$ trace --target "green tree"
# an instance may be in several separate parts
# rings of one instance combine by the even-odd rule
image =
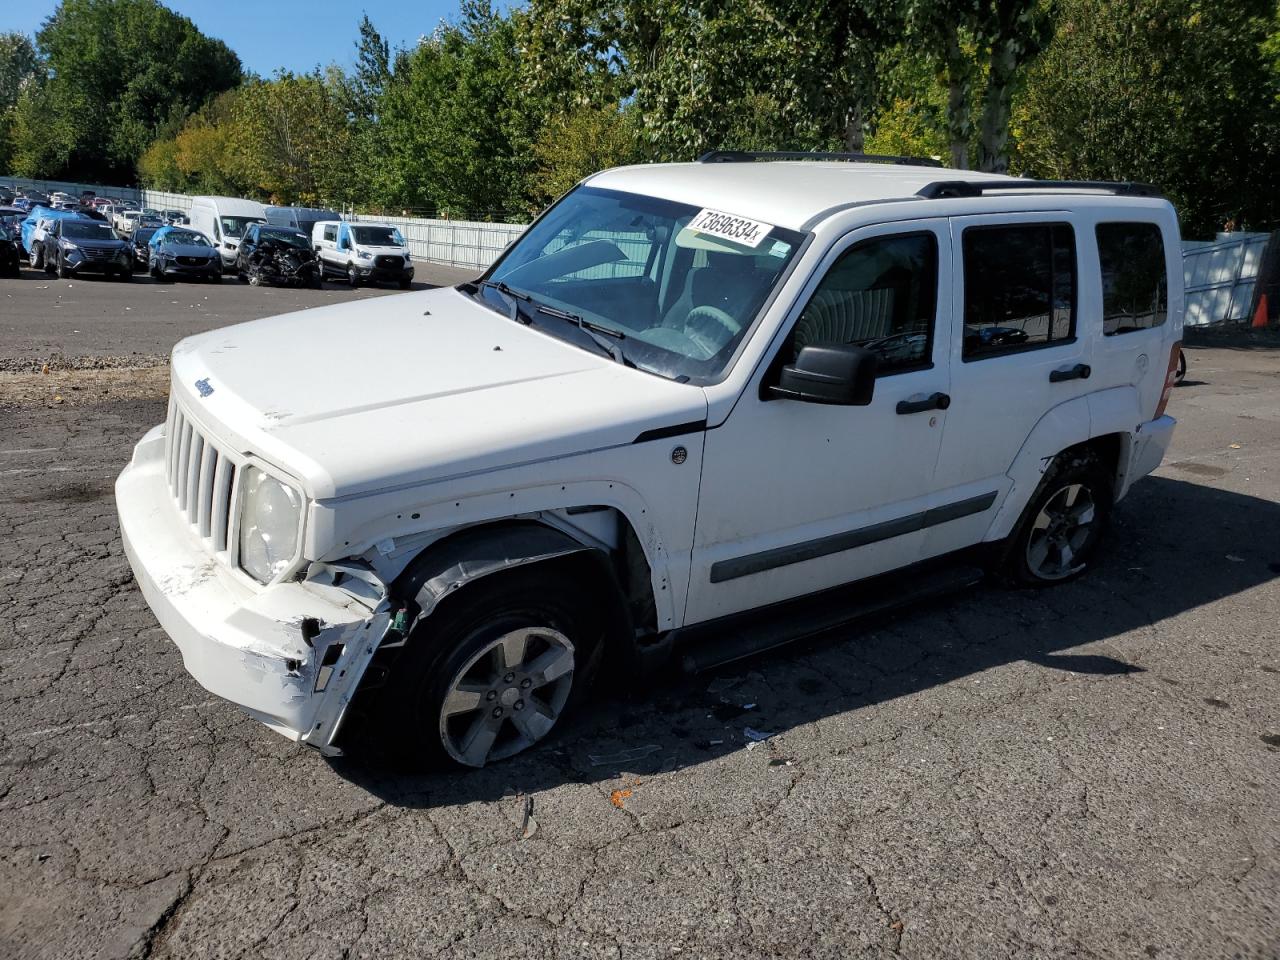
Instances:
[[[175,127],[210,96],[238,84],[241,75],[239,59],[223,42],[203,36],[189,19],[175,14],[155,0],[64,0],[37,33],[37,44],[48,65],[50,77],[40,90],[20,100],[15,128],[15,163],[28,175],[111,181],[129,180],[143,151],[159,135]],[[52,132],[51,144],[39,143]]]
[[[1228,219],[1260,225],[1272,223],[1280,213],[1280,162],[1275,145],[1280,139],[1276,100],[1280,76],[1259,52],[1275,29],[1275,0],[1061,0],[1057,36],[1031,73],[1015,114],[1018,164],[1029,173],[1045,177],[1133,179],[1155,183],[1174,200],[1188,235],[1208,235]]]
[[[1004,173],[1009,168],[1009,139],[1013,99],[1026,69],[1042,51],[1052,34],[1054,0],[912,0],[907,16],[910,39],[924,55],[937,64],[938,77],[947,92],[945,116],[951,166],[968,169],[972,152],[980,170]]]
[[[543,126],[541,134],[532,149],[538,165],[531,178],[531,190],[534,201],[545,203],[565,193],[586,176],[602,169],[632,162],[637,158],[637,139],[630,114],[611,106],[601,107],[581,106],[571,112],[553,118]]]

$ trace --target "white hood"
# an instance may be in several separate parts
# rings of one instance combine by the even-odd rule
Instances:
[[[233,326],[184,339],[173,350],[173,387],[185,407],[215,437],[245,453],[255,453],[302,480],[310,496],[320,499],[358,494],[630,443],[642,432],[706,418],[704,391],[630,368],[513,321],[454,290],[444,289],[334,305]]]

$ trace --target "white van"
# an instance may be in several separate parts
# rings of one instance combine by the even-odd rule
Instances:
[[[322,221],[332,221],[341,219],[341,214],[334,210],[299,206],[266,206],[265,213],[268,224],[287,227],[299,231],[312,238],[315,225]]]
[[[1184,316],[1179,226],[1171,203],[1141,184],[1025,180],[909,162],[881,165],[845,155],[796,162],[786,154],[716,153],[701,163],[623,167],[590,176],[536,220],[477,281],[393,298],[358,300],[195,335],[174,347],[168,420],[144,435],[115,487],[124,548],[145,596],[198,682],[289,737],[335,754],[344,716],[362,714],[377,734],[412,757],[474,767],[517,754],[552,732],[608,663],[639,687],[648,668],[675,657],[698,670],[978,581],[987,565],[1018,585],[1052,587],[1093,567],[1114,504],[1161,462],[1175,425],[1167,412]],[[1140,512],[1122,530],[1134,551]]]
[[[194,198],[188,215],[191,226],[212,239],[221,256],[224,273],[235,269],[240,238],[250,223],[266,223],[266,208],[260,202],[239,198],[212,196],[199,196]]]
[[[352,286],[383,280],[397,282],[401,289],[409,289],[414,273],[411,255],[407,242],[396,228],[387,224],[367,223],[352,223],[331,220],[315,223],[312,234],[313,244],[321,265],[321,276],[344,276]]]

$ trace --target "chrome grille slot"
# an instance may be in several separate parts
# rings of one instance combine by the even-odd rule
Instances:
[[[238,467],[237,462],[201,433],[176,402],[171,402],[166,428],[165,468],[168,485],[178,511],[214,552],[227,552],[232,526],[232,513]]]

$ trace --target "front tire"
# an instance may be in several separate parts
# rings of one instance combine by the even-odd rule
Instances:
[[[1004,574],[1017,586],[1048,586],[1074,579],[1091,569],[1096,552],[1110,519],[1114,496],[1112,475],[1095,451],[1083,447],[1059,454],[1031,498],[1008,545],[1004,560]]]
[[[54,269],[57,277],[60,279],[67,279],[71,276],[66,265],[65,260],[62,255],[59,255],[56,261]]]
[[[361,284],[359,275],[354,265],[350,265],[347,272],[348,281],[352,289],[358,288]]]
[[[471,586],[423,620],[410,638],[404,657],[393,668],[385,732],[396,739],[399,758],[413,766],[479,767],[520,754],[548,736],[584,696],[602,632],[601,618],[579,591],[570,590],[567,578],[556,578],[554,569],[540,571],[537,563],[527,569],[490,577]]]

